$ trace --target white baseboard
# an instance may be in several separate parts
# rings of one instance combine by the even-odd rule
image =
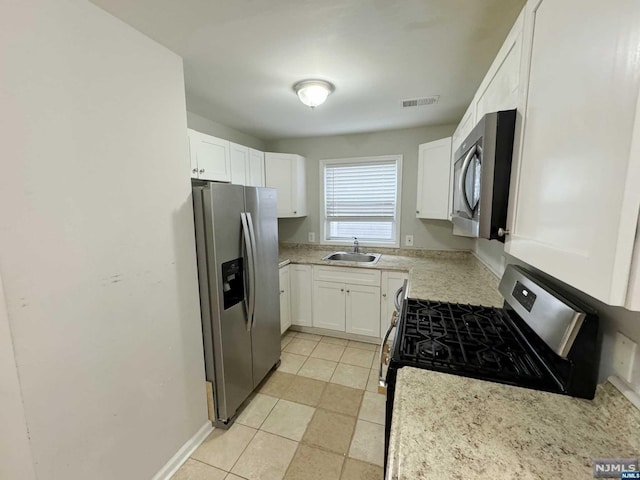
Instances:
[[[197,431],[155,475],[152,480],[169,480],[196,449],[207,437],[213,429],[211,422],[208,419],[207,422]]]

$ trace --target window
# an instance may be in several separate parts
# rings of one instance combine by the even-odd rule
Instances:
[[[402,155],[329,160],[321,160],[320,169],[322,222],[321,235],[322,243],[334,243],[338,244],[351,243],[354,236],[367,245],[390,246],[399,246],[399,213]]]

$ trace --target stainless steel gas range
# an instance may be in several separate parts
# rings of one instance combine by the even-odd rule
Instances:
[[[407,298],[397,303],[398,313],[383,341],[380,357],[380,390],[386,390],[385,465],[388,452],[397,370],[409,366],[589,399],[593,399],[597,382],[600,348],[600,338],[597,312],[561,294],[521,267],[508,265],[498,288],[505,300],[503,308],[468,305]],[[395,338],[388,342],[393,327],[397,328]],[[384,364],[388,364],[386,375],[382,373]]]

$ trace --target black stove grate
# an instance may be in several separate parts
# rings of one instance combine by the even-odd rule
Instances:
[[[399,349],[400,360],[420,367],[517,383],[528,383],[541,381],[545,376],[535,360],[512,330],[499,309],[487,307],[408,299],[405,317],[402,327]]]

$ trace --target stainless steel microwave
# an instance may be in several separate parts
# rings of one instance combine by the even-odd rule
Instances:
[[[507,214],[516,114],[516,109],[486,114],[474,128],[455,153],[453,206],[452,217],[454,235],[500,240],[504,242]]]

